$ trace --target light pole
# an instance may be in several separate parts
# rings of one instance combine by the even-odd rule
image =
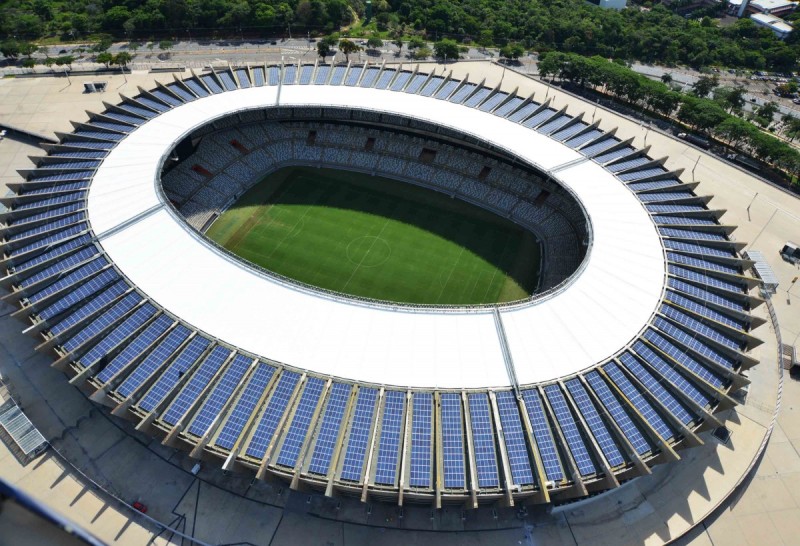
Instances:
[[[757,191],[746,208],[746,210],[748,217],[748,221],[751,221],[750,210],[751,206],[759,194]]]

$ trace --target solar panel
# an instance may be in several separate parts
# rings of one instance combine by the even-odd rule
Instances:
[[[224,92],[222,88],[217,82],[215,78],[209,74],[199,76],[209,89],[214,93],[219,93]]]
[[[609,377],[633,406],[645,419],[653,430],[654,429],[666,442],[675,436],[671,427],[667,424],[650,403],[628,379],[615,363],[609,363],[602,367]]]
[[[333,69],[333,73],[330,80],[329,85],[340,85],[345,75],[347,67],[343,66],[335,66]]]
[[[557,450],[551,433],[551,429],[546,416],[539,394],[535,389],[522,391],[522,395],[542,463],[544,467],[548,481],[558,482],[564,479],[564,475]]]
[[[123,298],[113,306],[86,325],[72,337],[61,345],[68,351],[73,351],[79,347],[109,326],[113,324],[122,316],[135,306],[142,298],[134,292],[129,294]]]
[[[14,226],[26,225],[35,222],[49,218],[56,218],[56,217],[72,213],[85,208],[85,202],[80,202],[53,208],[20,218],[15,218],[9,221],[10,224]]]
[[[341,479],[358,482],[361,478],[371,427],[371,422],[378,390],[370,388],[361,388],[357,394],[356,406],[351,426],[341,473]]]
[[[339,433],[351,390],[350,384],[335,383],[332,387],[317,437],[309,466],[309,472],[324,475],[328,472],[337,442]]]
[[[200,97],[205,97],[209,95],[209,93],[195,78],[191,78],[183,81],[195,94],[196,94]]]
[[[426,393],[416,392],[412,398],[412,420],[411,443],[411,454],[409,480],[409,485],[413,487],[430,487],[431,481],[432,437],[432,423],[433,397],[432,393]]]
[[[396,77],[390,88],[390,89],[394,91],[398,91],[402,90],[405,85],[411,77],[411,73],[406,71],[401,71]]]
[[[238,353],[232,360],[206,400],[193,419],[191,424],[188,428],[189,433],[202,437],[217,418],[252,363],[253,359]]]
[[[688,424],[694,420],[694,415],[687,410],[685,406],[670,393],[666,389],[655,376],[645,369],[638,360],[629,353],[625,352],[619,358],[620,362],[634,375],[649,392],[655,396],[663,407],[683,423]]]
[[[255,86],[265,86],[265,80],[264,69],[260,67],[253,67],[252,70],[253,77]]]
[[[403,427],[403,417],[405,406],[405,393],[398,391],[386,391],[384,397],[384,411],[382,419],[375,478],[375,483],[383,485],[394,485],[396,481],[399,452],[401,441],[401,435]]]
[[[499,487],[499,480],[493,430],[492,429],[488,395],[484,393],[469,393],[468,400],[471,424],[473,447],[479,488],[494,488]]]
[[[254,372],[229,415],[215,442],[216,445],[226,449],[232,449],[253,412],[257,404],[267,387],[275,371],[274,367],[259,361]]]
[[[671,277],[668,281],[669,286],[702,300],[719,305],[738,312],[745,312],[745,308],[744,304],[729,298],[724,297],[705,289],[689,283]],[[720,283],[723,285],[718,288],[726,287],[726,289],[731,288],[735,289],[737,286],[732,283]],[[743,329],[744,322],[737,321],[741,329]],[[687,275],[691,276],[691,272],[684,270]],[[702,277],[699,273],[696,277]],[[674,272],[672,268],[669,272]]]
[[[447,100],[456,104],[460,104],[475,90],[477,86],[475,84],[467,83],[451,95]]]
[[[710,247],[699,244],[686,243],[684,242],[668,239],[663,239],[664,244],[668,249],[686,252],[689,253],[730,258],[736,258],[734,251],[723,249]]]
[[[492,113],[500,117],[505,117],[516,108],[525,100],[519,97],[514,97],[504,104],[498,108]]]
[[[674,308],[667,305],[662,305],[660,309],[661,313],[689,329],[694,333],[699,334],[716,341],[732,349],[739,350],[741,342],[728,336],[723,334],[715,329],[708,326],[696,319]]]
[[[481,111],[488,112],[490,111],[508,97],[508,94],[502,92],[498,92],[481,104],[479,108]]]
[[[672,290],[666,290],[666,300],[706,318],[725,325],[737,330],[742,331],[746,329],[744,321],[734,319],[725,314],[704,305],[694,300],[688,298]]]
[[[312,418],[317,406],[325,384],[324,380],[312,377],[308,379],[295,412],[293,420],[287,431],[277,462],[280,465],[294,468],[300,455],[300,451],[305,440]]]
[[[612,468],[626,464],[625,459],[585,388],[579,379],[575,378],[565,382],[566,387],[573,399],[608,463]]]
[[[183,376],[201,356],[211,342],[207,339],[200,336],[195,336],[187,345],[180,354],[161,375],[152,387],[138,404],[141,409],[147,412],[151,411],[164,400]]]
[[[55,220],[12,234],[5,235],[5,240],[9,242],[18,241],[61,228],[80,222],[85,219],[85,212],[80,212],[62,217]]]
[[[125,399],[142,385],[159,367],[171,357],[184,340],[188,337],[190,333],[189,329],[182,325],[178,325],[153,349],[125,379],[115,391]]]
[[[565,398],[558,385],[549,385],[543,388],[553,410],[554,415],[566,440],[569,449],[573,456],[579,472],[581,476],[591,475],[598,472],[592,460],[587,447],[571,412],[568,406]]]
[[[727,281],[705,274],[692,270],[677,266],[669,263],[668,268],[669,273],[692,282],[717,288],[741,294],[743,291],[743,285]],[[735,300],[727,300],[732,302]]]
[[[679,238],[712,241],[721,241],[723,242],[728,240],[724,234],[712,232],[698,231],[668,227],[659,227],[659,231],[663,236]]]
[[[311,78],[313,73],[314,65],[303,65],[300,72],[299,83],[302,85],[306,85],[311,83]]]
[[[37,265],[42,264],[51,260],[67,254],[88,244],[91,240],[91,235],[85,234],[70,240],[54,248],[20,264],[16,264],[13,266],[15,273],[20,273]]]
[[[587,156],[592,158],[596,161],[601,164],[610,159],[605,159],[610,156],[620,157],[628,153],[627,149],[625,148],[607,153],[603,153],[607,150],[620,143],[620,141],[613,137],[607,136],[607,137],[584,148],[580,151]],[[620,153],[620,155],[615,154]]]
[[[88,277],[97,272],[108,264],[106,258],[100,258],[91,261],[75,269],[66,275],[60,277],[53,283],[34,293],[27,297],[28,301],[32,304],[35,304],[48,296],[53,294],[67,287]]]
[[[168,104],[173,106],[177,106],[183,104],[183,102],[175,98],[169,94],[160,89],[156,89],[151,91],[154,96],[160,100]]]
[[[8,255],[15,258],[29,252],[45,247],[49,247],[57,243],[86,231],[88,227],[87,223],[84,222],[67,228],[62,229],[42,238],[6,252]]]
[[[666,169],[659,167],[652,167],[646,169],[628,172],[618,175],[618,178],[623,181],[632,181],[639,180],[660,175],[667,173]]]
[[[695,386],[682,375],[669,363],[657,353],[641,341],[637,341],[633,347],[639,357],[646,362],[664,378],[676,387],[702,407],[706,407],[710,406],[713,399]]]
[[[670,262],[696,267],[712,271],[722,272],[734,275],[742,275],[738,266],[726,265],[703,259],[692,256],[688,256],[671,252],[667,252],[667,257]]]
[[[428,81],[420,91],[419,95],[426,96],[431,96],[438,88],[444,80],[443,78],[438,76],[434,76]]]
[[[327,79],[330,74],[330,66],[326,65],[320,65],[317,69],[315,76],[314,83],[318,85],[327,83]]]
[[[290,85],[295,83],[295,79],[297,70],[295,65],[284,65],[283,80],[283,85]]]
[[[427,79],[428,75],[426,74],[418,74],[413,77],[408,85],[405,90],[405,92],[412,94],[416,93],[421,87]]]
[[[174,321],[167,316],[162,314],[158,317],[140,333],[101,371],[96,375],[96,379],[101,383],[105,384],[143,352],[162,335]]]
[[[257,427],[247,447],[246,454],[251,457],[258,459],[263,458],[276,430],[280,420],[285,412],[292,394],[300,378],[298,373],[284,370],[281,375],[275,388],[262,414]]]
[[[512,391],[501,391],[496,393],[497,406],[503,433],[503,437],[506,447],[513,483],[519,485],[528,485],[534,483],[531,464],[528,454],[527,445],[519,413],[519,409]]]
[[[694,334],[689,333],[681,329],[660,317],[656,317],[653,323],[660,331],[666,334],[679,343],[691,349],[701,355],[729,369],[732,369],[736,366],[734,360],[720,352],[712,348],[705,343],[697,339]]]
[[[237,89],[237,85],[234,81],[232,76],[228,70],[223,70],[218,73],[218,75],[227,90],[233,90]]]
[[[707,367],[688,353],[671,342],[665,337],[654,330],[648,328],[643,337],[665,354],[684,367],[711,385],[718,388],[722,388],[725,383],[721,376]]]
[[[574,149],[576,149],[600,137],[603,133],[601,130],[593,129],[570,139],[565,142],[567,146],[569,146]],[[583,150],[580,151],[583,153]]]
[[[185,102],[190,102],[196,99],[192,94],[187,91],[180,85],[176,83],[172,83],[172,84],[165,85],[168,89],[180,97]]]
[[[592,389],[601,401],[606,410],[611,416],[622,432],[638,454],[643,455],[653,450],[645,437],[597,371],[592,371],[585,375],[585,377]]]
[[[349,86],[353,86],[357,83],[360,76],[363,70],[363,66],[352,66],[345,80],[345,85]]]
[[[442,393],[441,398],[442,456],[443,461],[444,483],[445,488],[452,489],[465,489],[465,476],[463,420],[460,395],[455,393]]]
[[[136,331],[150,318],[157,312],[155,308],[152,304],[147,303],[134,311],[130,316],[117,326],[106,333],[103,339],[82,356],[78,360],[83,367],[88,367],[105,358],[111,350],[117,347]]]
[[[121,280],[106,288],[90,300],[58,322],[50,327],[50,332],[54,335],[58,335],[62,333],[72,326],[78,323],[94,313],[105,307],[125,292],[129,287]]]
[[[223,346],[216,346],[195,371],[190,379],[172,402],[161,418],[164,422],[172,425],[177,423],[197,400],[202,392],[233,351]]]
[[[434,98],[443,99],[447,99],[450,94],[456,89],[459,83],[458,81],[451,80],[444,84],[442,88],[437,91]]]
[[[92,246],[80,250],[61,259],[49,266],[29,276],[22,279],[18,282],[19,286],[25,288],[29,287],[41,281],[54,277],[63,272],[98,254],[96,248]]]

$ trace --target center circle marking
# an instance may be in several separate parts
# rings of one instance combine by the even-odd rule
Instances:
[[[391,248],[389,244],[385,239],[375,236],[362,236],[352,240],[348,245],[346,249],[346,254],[349,261],[355,265],[361,267],[376,267],[381,265],[387,261],[391,254]]]

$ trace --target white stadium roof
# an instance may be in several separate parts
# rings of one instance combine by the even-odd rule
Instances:
[[[601,167],[565,145],[508,120],[472,108],[421,96],[375,89],[313,85],[239,89],[175,107],[134,130],[111,151],[96,172],[88,195],[88,217],[107,254],[126,276],[152,300],[200,330],[240,348],[292,366],[353,380],[411,387],[472,388],[510,385],[494,318],[490,309],[470,310],[395,308],[336,298],[288,285],[228,257],[187,227],[169,207],[157,187],[164,155],[191,131],[215,119],[243,110],[275,105],[286,106],[337,106],[382,111],[431,122],[487,140],[544,171],[557,170],[552,176],[577,196],[589,217],[594,240],[581,269],[561,291],[521,306],[500,309],[519,383],[526,384],[569,375],[602,362],[634,340],[660,304],[664,288],[666,265],[662,244],[651,217],[630,189]]]

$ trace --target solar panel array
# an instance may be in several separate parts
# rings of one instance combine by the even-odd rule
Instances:
[[[711,210],[673,175],[648,157],[586,123],[525,98],[456,80],[376,66],[289,65],[226,69],[188,78],[132,97],[82,124],[36,166],[8,206],[6,224],[0,232],[13,290],[26,290],[21,302],[34,322],[47,321],[43,332],[75,372],[88,367],[91,384],[106,391],[114,402],[129,402],[132,417],[153,416],[155,425],[166,432],[182,422],[181,437],[190,444],[208,438],[207,451],[254,466],[266,461],[279,472],[300,472],[304,480],[330,480],[343,487],[365,484],[383,489],[412,488],[418,495],[440,488],[452,495],[474,490],[491,496],[509,484],[515,492],[567,488],[575,481],[602,478],[607,466],[614,472],[631,469],[633,456],[647,461],[704,421],[704,411],[712,411],[744,362],[751,324],[743,264]],[[165,111],[212,94],[279,83],[283,85],[356,85],[423,95],[475,108],[548,134],[613,172],[640,198],[658,226],[667,251],[669,290],[656,318],[629,350],[578,377],[514,392],[410,392],[351,384],[275,366],[211,340],[169,316],[127,284],[92,239],[84,208],[90,180],[110,150],[129,132]],[[230,149],[223,152],[233,157],[242,152]]]

